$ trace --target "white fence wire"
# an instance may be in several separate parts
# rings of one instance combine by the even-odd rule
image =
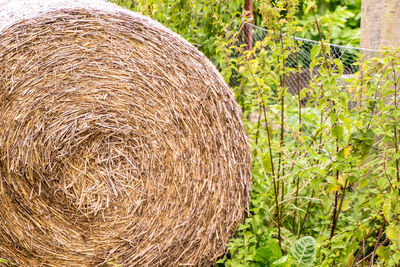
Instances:
[[[294,53],[286,59],[287,66],[291,68],[301,70],[295,73],[291,71],[285,79],[285,84],[291,94],[298,94],[303,88],[308,87],[313,76],[319,76],[319,72],[316,68],[311,72],[309,68],[311,63],[311,56],[310,52],[313,47],[319,43],[318,41],[306,39],[305,38],[293,37],[298,48],[297,53]],[[358,47],[337,45],[338,44],[329,44],[330,52],[330,56],[334,59],[339,58],[343,65],[343,78],[351,76],[359,70],[359,64],[358,64],[361,52],[380,52],[379,50],[367,49]],[[252,27],[253,31],[253,42],[264,40],[269,30],[247,22],[243,22]]]

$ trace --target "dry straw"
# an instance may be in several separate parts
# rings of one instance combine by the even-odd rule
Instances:
[[[14,266],[109,266],[111,262],[125,266],[175,266],[186,265],[205,266],[210,265],[225,252],[227,243],[242,220],[248,203],[250,176],[250,154],[241,115],[232,93],[211,63],[189,43],[159,24],[138,14],[124,10],[104,1],[0,0],[0,123],[0,258],[10,260]]]

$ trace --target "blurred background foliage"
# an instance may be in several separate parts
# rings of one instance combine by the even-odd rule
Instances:
[[[130,0],[113,0],[113,2],[137,12],[147,15],[178,33],[194,45],[208,57],[214,61],[218,66],[219,61],[214,43],[219,36],[225,36],[225,30],[224,26],[229,25],[230,29],[238,31],[240,27],[241,23],[244,0]],[[356,46],[360,44],[359,34],[361,15],[361,0],[316,0],[318,18],[323,19],[324,31],[330,39],[332,43],[346,45],[351,42],[351,45]],[[314,21],[312,14],[305,12],[307,6],[305,0],[300,0],[297,14],[295,24],[301,26],[307,26],[301,37],[315,40],[319,40],[318,33],[313,23]],[[263,27],[261,12],[259,7],[262,0],[254,0],[253,4],[254,8],[254,24]]]

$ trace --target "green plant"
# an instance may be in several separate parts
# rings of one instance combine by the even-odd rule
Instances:
[[[12,267],[12,263],[9,261],[5,260],[1,258],[0,259],[0,263],[2,263],[10,267]]]
[[[400,261],[400,190],[400,179],[399,124],[400,120],[399,93],[400,50],[387,51],[381,57],[362,62],[358,72],[351,78],[343,77],[344,66],[340,58],[334,57],[329,41],[347,45],[359,28],[359,0],[345,1],[310,1],[282,0],[270,1],[256,1],[257,11],[261,13],[262,23],[269,31],[264,39],[255,43],[253,50],[247,51],[240,45],[239,20],[241,1],[226,3],[218,1],[205,7],[199,1],[162,2],[135,1],[133,8],[150,15],[183,35],[206,53],[219,67],[224,78],[231,86],[243,111],[243,116],[253,154],[253,184],[248,218],[239,227],[235,237],[229,242],[229,254],[218,261],[219,265],[238,266],[362,266],[366,264],[382,266],[397,266]],[[306,67],[312,76],[310,83],[299,95],[289,95],[285,80],[289,74],[297,75],[302,72]],[[302,66],[298,60],[301,49],[292,36],[305,36],[321,41],[310,50],[311,62],[308,66]],[[301,100],[306,97],[308,101],[303,105]],[[357,37],[352,44],[357,45]]]
[[[299,73],[301,66],[289,66],[286,62],[300,51],[292,37],[304,29],[295,25],[295,18],[297,1],[262,1],[260,7],[266,27],[270,30],[264,40],[255,44],[252,52],[228,43],[223,43],[223,47],[231,47],[239,57],[230,60],[232,72],[226,71],[239,82],[233,88],[242,107],[253,151],[253,187],[250,211],[252,215],[240,228],[235,239],[230,242],[230,256],[225,259],[226,265],[263,266],[274,266],[278,261],[298,265],[291,248],[306,236],[315,237],[315,264],[322,266],[349,266],[362,264],[367,261],[384,262],[392,266],[398,262],[398,239],[400,235],[396,212],[397,195],[390,195],[397,190],[399,169],[397,115],[398,105],[397,78],[393,80],[398,73],[398,51],[387,52],[381,60],[365,61],[354,78],[343,78],[344,63],[332,56],[328,40],[329,32],[323,32],[324,19],[320,20],[315,13],[316,7],[311,1],[305,11],[311,13],[321,42],[311,49],[310,74],[315,69],[320,75],[314,75],[308,88],[303,89],[299,96],[288,95],[285,79],[289,73]],[[276,242],[282,250],[275,253],[276,258],[271,258],[271,250],[262,245],[264,233],[268,233],[268,243]],[[391,213],[391,227],[384,218],[383,206],[386,214]],[[308,94],[307,105],[302,106],[301,101]],[[265,257],[261,264],[258,256],[262,252]],[[385,98],[391,98],[391,102],[385,102]],[[353,109],[349,103],[357,103]]]
[[[358,46],[360,43],[360,39],[361,7],[361,0],[352,0],[348,1],[336,0],[320,0],[316,2],[316,10],[317,16],[323,23],[322,31],[330,38],[331,42],[336,44]],[[314,17],[303,13],[307,7],[300,4],[300,9],[299,16],[297,16],[297,24],[304,27],[305,31],[301,34],[306,38],[319,40],[319,35],[318,31],[314,25]],[[303,1],[303,3],[307,3],[310,1]]]
[[[182,36],[187,40],[193,44],[217,65],[219,65],[219,58],[216,53],[214,43],[220,35],[224,35],[224,31],[223,24],[232,23],[238,28],[241,22],[240,18],[241,14],[242,2],[241,0],[226,1],[222,0],[208,0],[204,1],[196,0],[181,0],[177,1],[171,0],[112,0],[117,4],[149,16],[155,20],[165,25]]]
[[[302,238],[297,240],[296,241],[290,251],[290,255],[295,259],[297,264],[300,266],[311,266],[315,258],[315,248],[316,242],[314,238],[309,236],[306,236]]]

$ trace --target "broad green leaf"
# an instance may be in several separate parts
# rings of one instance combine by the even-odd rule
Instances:
[[[341,174],[341,176],[340,174],[338,178],[338,182],[343,188],[345,185],[347,180],[345,176]]]
[[[269,243],[267,247],[268,248],[272,251],[275,257],[278,258],[282,257],[282,252],[280,247],[276,241],[277,240],[272,239]]]
[[[335,126],[332,129],[332,135],[338,139],[341,140],[343,137],[343,126],[339,125]]]
[[[344,150],[344,158],[347,159],[350,154],[351,150],[352,150],[352,146],[348,145],[350,146],[347,146]]]
[[[397,230],[394,226],[390,225],[386,228],[386,234],[389,239],[393,241],[397,241],[398,239],[398,232]]]
[[[288,255],[286,255],[284,256],[272,263],[272,265],[273,267],[290,266],[290,259]]]
[[[272,251],[266,247],[259,247],[261,248],[257,248],[255,252],[254,260],[258,262],[267,263],[269,262],[269,260],[273,255]]]
[[[391,251],[389,247],[385,246],[382,246],[377,249],[376,253],[379,257],[380,259],[384,259],[386,261],[390,258],[391,254]]]
[[[268,173],[272,170],[271,161],[270,156],[268,154],[264,154],[262,160],[262,162],[264,169],[265,172]]]
[[[345,211],[349,209],[350,205],[350,201],[346,199],[344,199],[342,205],[342,211]]]
[[[386,198],[383,205],[383,213],[386,220],[390,223],[391,221],[391,200],[388,198]]]
[[[334,59],[334,62],[337,67],[339,71],[340,75],[343,74],[343,65],[342,61],[338,58]]]
[[[321,47],[319,44],[314,46],[313,47],[310,52],[311,60],[312,61],[314,61],[316,57],[320,52],[321,51]]]
[[[254,259],[255,261],[265,263],[269,263],[278,259],[282,257],[282,254],[281,249],[276,241],[272,239],[273,240],[270,240],[267,246],[258,248],[256,250]]]
[[[297,240],[294,244],[290,251],[291,254],[300,266],[309,266],[313,263],[315,256],[315,246],[316,242],[314,238],[310,236],[306,236],[302,238]]]

